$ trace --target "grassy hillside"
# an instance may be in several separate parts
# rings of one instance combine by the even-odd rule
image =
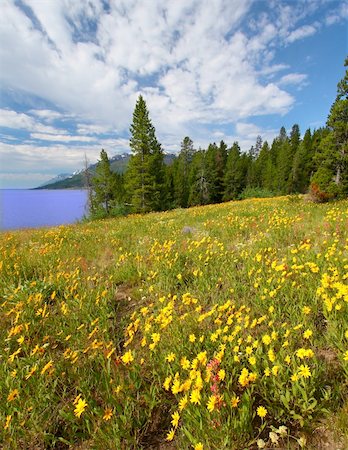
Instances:
[[[348,202],[316,205],[297,199],[278,198],[251,200],[78,225],[1,234],[1,315],[0,416],[3,444],[5,449],[142,449],[160,449],[326,448],[347,448],[348,410]]]

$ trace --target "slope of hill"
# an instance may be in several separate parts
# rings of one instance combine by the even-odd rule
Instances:
[[[53,179],[46,183],[34,189],[83,189],[85,186],[85,182],[83,170],[82,170],[70,175],[64,174],[63,178],[57,180]],[[128,154],[123,154],[121,155],[116,155],[110,159],[110,166],[112,171],[119,173],[124,173],[127,167],[129,161],[130,155]],[[164,154],[164,160],[165,164],[171,164],[175,157],[175,154]],[[95,170],[96,164],[89,166],[89,169],[93,175]]]
[[[258,199],[141,215],[49,229],[7,232],[1,245],[0,287],[2,294],[0,309],[0,342],[3,354],[0,370],[2,441],[4,448],[105,448],[126,449],[175,448],[179,449],[348,448],[348,402],[348,271],[348,202],[316,204],[284,198]]]

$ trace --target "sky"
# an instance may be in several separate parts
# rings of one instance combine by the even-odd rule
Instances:
[[[258,135],[271,143],[283,125],[289,131],[296,122],[302,132],[324,126],[331,106],[335,99],[337,84],[344,74],[344,61],[348,53],[348,0],[51,0],[1,0],[0,35],[0,188],[33,188],[62,173],[70,173],[83,168],[85,156],[91,164],[97,161],[103,147],[109,156],[129,152],[129,129],[135,104],[140,93],[145,99],[157,137],[166,153],[177,153],[184,136],[190,136],[196,148],[206,148],[209,143],[224,140],[230,147],[236,140],[246,152],[255,142]]]

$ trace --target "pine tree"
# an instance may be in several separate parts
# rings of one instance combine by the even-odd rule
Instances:
[[[90,207],[92,216],[97,217],[103,217],[110,216],[113,209],[118,205],[122,198],[123,192],[120,176],[111,171],[109,157],[103,148],[100,154],[100,159],[96,166],[96,171],[91,181],[92,186],[91,203]]]
[[[195,151],[193,147],[193,142],[187,135],[183,140],[181,144],[181,149],[178,157],[174,166],[175,170],[174,180],[175,192],[176,205],[185,209],[188,205],[190,190],[189,176],[190,174],[190,167]]]
[[[348,196],[348,69],[346,69],[345,75],[338,85],[336,99],[332,106],[327,120],[327,124],[329,132],[326,137],[322,140],[319,150],[316,155],[316,159],[318,166],[317,170],[312,179],[312,183],[317,184],[321,190],[333,196]],[[345,59],[345,67],[348,67],[348,58]]]
[[[225,187],[224,192],[224,200],[227,201],[231,200],[236,199],[246,186],[246,182],[247,168],[246,161],[248,157],[246,154],[242,157],[240,148],[237,141],[235,142],[229,152],[227,160],[224,182]]]
[[[130,130],[131,134],[130,145],[132,153],[125,176],[126,181],[125,185],[129,201],[134,212],[140,212],[144,213],[153,210],[158,210],[162,209],[165,196],[164,187],[164,161],[163,152],[159,143],[155,135],[155,129],[150,120],[146,103],[141,94],[137,100],[133,116],[133,121]]]

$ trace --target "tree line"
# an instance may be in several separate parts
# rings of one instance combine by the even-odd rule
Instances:
[[[248,152],[242,152],[237,141],[229,148],[223,140],[218,144],[212,143],[205,149],[195,149],[193,141],[187,136],[182,140],[180,152],[170,165],[165,165],[163,149],[157,138],[144,97],[140,95],[135,106],[130,132],[130,147],[132,152],[126,172],[122,175],[111,171],[107,153],[102,149],[95,173],[91,181],[90,207],[91,217],[102,217],[123,214],[127,212],[142,213],[216,203],[254,196],[269,196],[309,192],[314,201],[325,201],[330,199],[347,197],[348,193],[348,69],[345,75],[338,85],[337,96],[329,113],[326,126],[313,131],[307,129],[302,138],[298,124],[294,124],[288,136],[284,126],[280,130],[279,135],[270,144],[258,136],[255,143]],[[344,64],[348,68],[348,57]]]

